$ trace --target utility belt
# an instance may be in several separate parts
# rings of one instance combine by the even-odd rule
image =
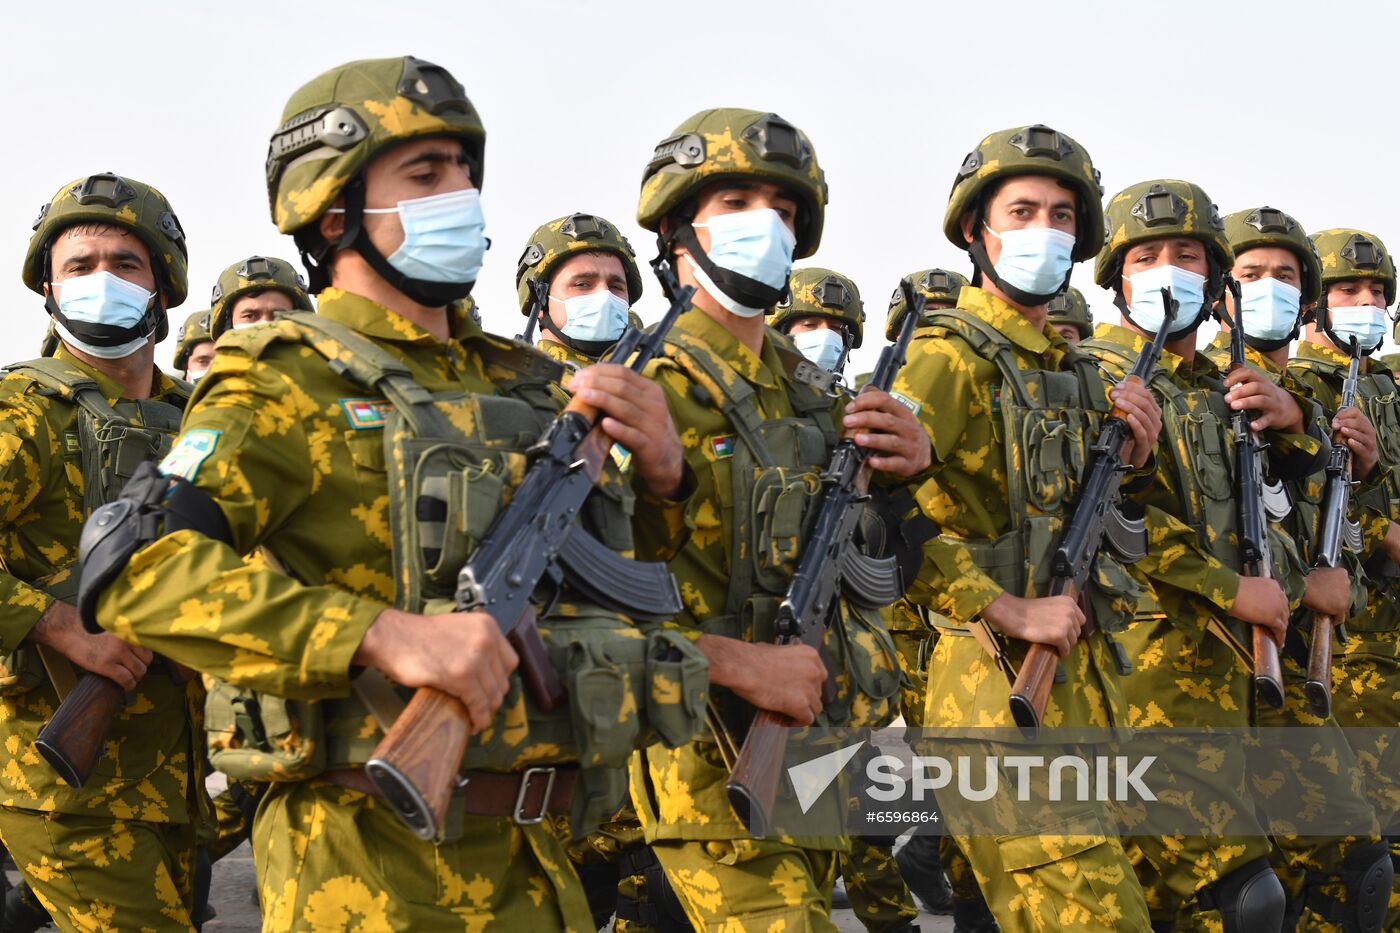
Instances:
[[[472,769],[461,772],[453,792],[454,800],[449,815],[449,827],[460,825],[460,816],[508,817],[518,825],[534,825],[543,821],[547,814],[566,815],[570,812],[580,773],[576,767],[537,766],[514,772],[498,772]],[[386,798],[361,767],[323,771],[318,778],[346,789],[380,799]]]

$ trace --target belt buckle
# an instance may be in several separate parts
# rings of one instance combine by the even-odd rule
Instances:
[[[530,767],[523,772],[512,815],[514,822],[519,825],[534,825],[542,822],[546,815],[558,768],[546,766]],[[526,798],[534,778],[538,774],[548,775],[538,812],[532,816],[525,816]]]

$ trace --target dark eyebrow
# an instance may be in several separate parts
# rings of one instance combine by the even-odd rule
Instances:
[[[582,270],[577,272],[571,273],[571,277],[577,279],[593,279],[598,277],[599,273],[592,270]]]
[[[398,169],[404,169],[425,164],[457,164],[465,161],[465,150],[459,146],[454,150],[450,147],[427,149],[405,159],[399,164]]]
[[[145,261],[144,257],[135,250],[127,249],[117,249],[110,254],[114,260],[127,261],[133,261],[140,263]],[[95,259],[95,253],[88,251],[69,256],[64,262],[64,266],[80,263],[92,263]]]

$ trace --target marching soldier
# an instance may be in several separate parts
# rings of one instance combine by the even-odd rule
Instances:
[[[1111,404],[1125,411],[1133,440],[1126,456],[1141,483],[1160,427],[1160,414],[1146,389],[1129,383],[1107,389],[1093,360],[1077,352],[1046,322],[1046,305],[1066,287],[1073,262],[1094,256],[1104,238],[1098,175],[1082,145],[1052,128],[1037,124],[990,133],[968,154],[956,176],[942,228],[949,241],[970,253],[976,270],[972,285],[961,287],[955,308],[935,312],[915,342],[895,389],[919,404],[920,418],[934,440],[933,476],[919,491],[919,505],[942,533],[930,541],[911,598],[931,608],[940,631],[928,669],[925,727],[1011,726],[1009,669],[1019,664],[1028,641],[1054,647],[1067,678],[1052,689],[1044,718],[1049,725],[1113,727],[1127,723],[1117,665],[1102,632],[1122,627],[1135,607],[1139,590],[1111,554],[1101,553],[1089,588],[1100,633],[1080,638],[1086,616],[1072,596],[1041,596],[1049,571],[1050,548],[1066,518],[1069,496],[1064,463],[1051,463],[1035,441],[1049,436],[1049,425],[1081,447],[1081,462]],[[1027,812],[999,835],[959,833],[957,839],[1001,928],[1008,931],[1145,929],[1148,924],[1147,906],[1120,841],[1113,835],[1062,836]],[[1087,827],[1104,819],[1092,801],[1053,816]]]
[[[116,496],[137,466],[170,449],[189,390],[154,367],[154,347],[168,332],[167,312],[187,297],[187,246],[179,221],[163,195],[141,181],[100,173],[64,185],[40,213],[23,266],[24,284],[43,297],[59,342],[51,357],[14,364],[0,382],[0,466],[7,490],[0,527],[5,540],[0,648],[4,652],[0,726],[11,759],[3,774],[0,836],[24,878],[60,929],[192,929],[195,831],[204,804],[204,758],[200,744],[202,687],[177,677],[147,649],[83,629],[75,605],[80,520]],[[114,720],[95,772],[82,788],[69,788],[33,746],[39,731],[83,672],[111,679],[129,694],[124,710]]]
[[[591,214],[576,213],[547,222],[534,231],[517,264],[516,283],[522,314],[527,316],[527,334],[537,326],[542,330],[537,348],[573,371],[595,363],[618,341],[630,323],[640,326],[640,321],[631,310],[643,293],[643,283],[632,246],[611,222]]]
[[[271,782],[256,812],[252,838],[266,930],[385,929],[591,929],[589,909],[559,837],[568,813],[581,833],[616,810],[625,792],[625,757],[645,741],[685,742],[699,726],[706,691],[704,658],[681,637],[636,625],[584,597],[568,580],[541,600],[540,633],[569,699],[553,711],[529,701],[514,670],[519,659],[490,614],[437,610],[454,595],[457,572],[524,469],[525,452],[564,405],[559,366],[532,351],[482,332],[463,301],[477,276],[486,247],[480,201],[485,131],[461,84],[440,66],[408,57],[351,62],[330,70],[295,92],[269,145],[268,196],[278,229],[294,234],[319,296],[317,314],[285,313],[269,324],[226,334],[172,454],[124,494],[141,527],[118,515],[84,564],[84,602],[106,627],[224,681],[223,700],[211,703],[210,731],[226,737],[219,767],[235,778]],[[583,526],[614,550],[633,550],[632,496],[650,497],[635,526],[637,552],[664,560],[673,548],[691,485],[666,406],[654,384],[619,366],[579,372],[573,389],[606,414],[602,428],[631,454],[606,463]],[[404,827],[362,768],[405,695],[400,688],[434,687],[460,700],[474,738],[438,845]],[[270,556],[265,567],[245,564],[243,557],[259,547]],[[674,689],[649,690],[652,675]]]
[[[1075,286],[1069,286],[1065,291],[1052,299],[1048,306],[1047,319],[1066,342],[1075,345],[1092,336],[1093,324],[1086,300],[1081,292]]]
[[[782,495],[791,503],[815,482],[843,430],[876,451],[870,466],[898,478],[918,475],[928,464],[928,437],[906,408],[885,393],[866,390],[843,408],[833,404],[830,375],[810,365],[789,339],[764,325],[763,315],[778,304],[786,290],[793,259],[811,255],[819,245],[827,198],[825,179],[808,136],[773,112],[716,108],[693,115],[657,146],[644,174],[637,222],[657,234],[660,254],[674,263],[682,283],[697,286],[692,309],[682,315],[668,337],[666,353],[647,369],[662,387],[698,483],[687,518],[693,534],[672,563],[685,607],[677,622],[707,655],[716,692],[711,737],[676,749],[649,746],[634,761],[631,792],[649,843],[689,920],[698,929],[828,929],[835,855],[847,849],[845,838],[753,839],[724,794],[728,774],[718,742],[737,746],[756,709],[771,710],[802,724],[875,725],[892,720],[900,676],[894,649],[878,619],[841,599],[826,640],[837,697],[824,707],[820,690],[828,675],[819,653],[804,644],[775,646],[774,620],[800,549],[801,510],[759,511],[759,501]]]
[[[1375,875],[1390,871],[1389,854],[1379,836],[1373,809],[1363,794],[1363,776],[1333,716],[1319,717],[1310,709],[1304,687],[1312,634],[1312,613],[1304,611],[1291,620],[1281,658],[1285,692],[1283,706],[1257,705],[1259,725],[1267,727],[1305,726],[1327,730],[1327,747],[1337,758],[1337,774],[1353,783],[1329,788],[1325,811],[1337,825],[1374,825],[1370,835],[1306,836],[1275,830],[1274,839],[1279,851],[1273,862],[1289,894],[1289,928],[1320,929],[1324,923],[1340,923],[1350,930],[1380,930],[1391,884]],[[1306,308],[1315,304],[1321,293],[1321,269],[1315,249],[1298,221],[1284,212],[1266,206],[1232,213],[1224,218],[1224,231],[1235,256],[1230,274],[1240,286],[1241,308],[1228,291],[1225,298],[1231,317],[1204,352],[1223,372],[1230,363],[1229,334],[1231,323],[1243,327],[1248,363],[1296,396],[1304,393],[1287,369],[1289,347],[1302,324]],[[1324,473],[1286,484],[1292,508],[1281,524],[1297,547],[1303,571],[1310,578],[1346,573],[1352,583],[1343,604],[1339,578],[1334,587],[1338,601],[1331,617],[1344,622],[1366,599],[1355,554],[1343,552],[1346,568],[1308,570],[1316,560]],[[1378,461],[1375,430],[1358,408],[1339,411],[1325,431],[1341,430],[1353,453],[1353,477],[1363,484],[1373,481]],[[1297,775],[1280,768],[1253,779],[1254,796],[1271,822],[1286,826],[1292,814],[1275,812],[1271,802],[1286,787],[1299,800],[1305,796]]]
[[[190,314],[177,332],[177,344],[172,363],[187,382],[195,383],[202,377],[212,363],[215,354],[214,339],[209,330],[209,317],[211,312],[207,309]]]

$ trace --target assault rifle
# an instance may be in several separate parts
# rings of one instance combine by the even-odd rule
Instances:
[[[1231,413],[1231,422],[1236,461],[1237,505],[1239,519],[1238,538],[1244,576],[1273,578],[1273,567],[1268,532],[1268,518],[1265,505],[1262,454],[1265,447],[1250,427],[1254,416],[1248,409]],[[1278,647],[1263,626],[1250,625],[1255,688],[1260,698],[1274,708],[1283,706],[1283,681]],[[1233,297],[1237,319],[1230,320],[1222,301],[1217,310],[1229,326],[1230,358],[1228,374],[1247,366],[1244,336],[1238,311],[1242,306],[1239,284],[1227,276],[1226,285]]]
[[[578,518],[614,446],[600,426],[600,412],[574,397],[532,448],[530,465],[522,481],[459,573],[456,595],[457,611],[483,611],[495,619],[519,655],[522,680],[538,706],[551,710],[564,701],[564,689],[537,630],[532,597],[541,580],[564,581],[592,603],[644,620],[669,619],[683,608],[675,582],[664,563],[643,563],[620,557],[578,526]],[[458,783],[457,773],[469,738],[470,721],[463,705],[452,695],[430,688],[419,688],[366,763],[367,774],[411,830],[425,840],[436,837]],[[625,364],[638,373],[662,351],[665,335],[690,302],[694,287],[681,287],[666,262],[652,264],[671,303],[664,317],[648,334],[630,327],[604,361]]]
[[[866,462],[872,452],[847,436],[837,442],[827,468],[821,477],[821,497],[810,526],[810,534],[776,617],[777,644],[805,643],[820,650],[843,591],[851,602],[865,608],[880,608],[894,602],[904,591],[895,557],[874,558],[860,552],[853,537],[870,497],[868,490],[872,470]],[[752,834],[760,837],[768,833],[792,723],[785,715],[759,709],[737,754],[726,789],[730,804]],[[883,349],[868,385],[887,392],[904,363],[909,342],[923,312],[924,297],[907,279],[902,283],[908,307],[895,343]],[[824,706],[835,698],[834,680],[829,677],[822,696]]]
[[[516,339],[528,344],[533,344],[534,332],[537,324],[542,316],[548,313],[547,303],[548,299],[548,284],[539,278],[535,278],[528,281],[528,286],[532,296],[532,302],[527,318],[525,329]]]
[[[1350,450],[1339,432],[1334,432],[1327,464],[1317,552],[1314,568],[1339,568],[1344,533],[1352,550],[1359,551],[1361,545],[1359,528],[1348,520],[1350,502],[1349,488],[1352,484]],[[1325,718],[1330,714],[1331,704],[1333,630],[1335,624],[1337,638],[1346,639],[1345,627],[1329,616],[1314,614],[1305,686],[1305,693],[1310,707],[1317,716]],[[1350,363],[1342,394],[1339,410],[1355,406],[1359,376],[1360,355],[1356,340],[1352,338],[1350,346]]]
[[[1130,520],[1121,515],[1117,506],[1119,486],[1131,466],[1123,460],[1123,451],[1132,434],[1122,411],[1115,406],[1101,428],[1092,448],[1072,517],[1051,560],[1051,580],[1047,596],[1067,595],[1079,599],[1105,539],[1111,540],[1115,551],[1126,559],[1136,560],[1145,555],[1145,528],[1141,519]],[[1054,682],[1059,657],[1052,647],[1033,642],[1028,648],[1011,690],[1010,706],[1013,719],[1027,740],[1037,736]],[[1168,288],[1161,289],[1165,319],[1122,382],[1144,384],[1158,364],[1167,335],[1178,313],[1178,304]]]

